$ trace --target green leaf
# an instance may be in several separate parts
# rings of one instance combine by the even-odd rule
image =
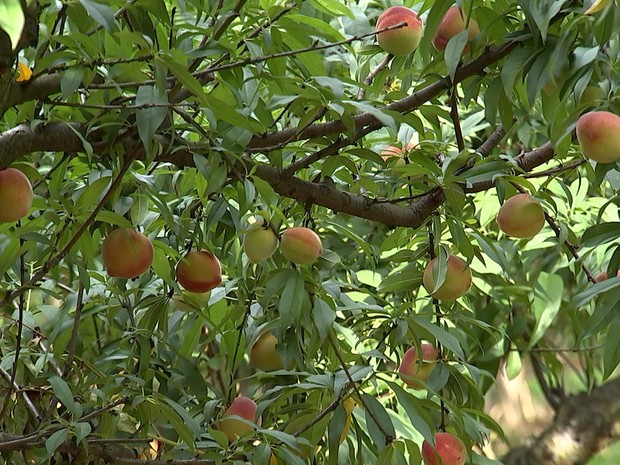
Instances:
[[[49,377],[48,381],[51,387],[54,394],[63,405],[77,418],[81,413],[81,409],[79,405],[75,401],[72,392],[68,385],[63,379],[56,375]]]
[[[318,330],[321,341],[324,341],[332,327],[333,324],[336,319],[336,315],[333,309],[323,300],[317,297],[314,302],[313,311],[313,320]]]
[[[158,129],[165,119],[168,112],[167,107],[163,106],[156,106],[137,110],[136,115],[136,120],[140,139],[144,145],[147,155],[151,152],[153,137]],[[136,94],[135,105],[142,105],[153,104],[160,105],[166,105],[168,101],[166,92],[160,93],[156,87],[152,86],[140,86]]]
[[[375,443],[375,444],[380,451],[386,446],[386,434],[392,437],[396,436],[394,425],[385,408],[376,398],[367,394],[363,393],[364,404],[369,410],[365,411],[365,418],[369,434]],[[368,413],[372,411],[372,416]]]
[[[284,287],[282,294],[278,303],[278,308],[281,320],[281,328],[285,329],[292,325],[295,322],[299,322],[301,317],[301,309],[305,294],[304,279],[297,270],[295,270],[289,274],[288,278]]]
[[[320,11],[337,16],[347,16],[354,19],[354,16],[350,9],[341,2],[333,0],[309,0],[309,3],[315,8]]]
[[[15,50],[21,37],[25,22],[25,18],[20,0],[3,0],[0,4],[0,28],[6,32],[10,39],[13,51]]]
[[[67,69],[64,73],[62,77],[60,85],[61,89],[62,95],[66,98],[72,95],[78,88],[82,82],[84,74],[84,68],[81,66],[76,66]]]
[[[554,274],[549,274],[545,272],[541,272],[539,276],[537,284],[534,290],[535,293],[533,307],[534,313],[536,317],[536,325],[529,342],[532,348],[544,334],[554,321],[560,309],[562,298],[564,291],[564,284],[561,276]]]
[[[453,80],[464,49],[468,41],[469,30],[464,30],[451,38],[448,42],[444,54],[445,61],[451,79]]]
[[[620,362],[620,338],[609,336],[605,338],[605,344],[603,356],[603,367],[604,365],[603,379],[607,379],[613,372]],[[608,331],[608,335],[615,335],[620,334],[620,317],[616,316],[611,322]]]
[[[80,2],[86,10],[90,16],[102,26],[110,33],[112,33],[115,27],[114,20],[114,13],[112,9],[106,5],[101,4],[96,2],[92,0],[80,0]]]
[[[433,421],[424,409],[418,408],[419,402],[417,398],[405,390],[399,385],[393,382],[387,382],[387,383],[396,395],[399,403],[403,408],[407,414],[414,428],[428,441],[432,441],[434,437],[434,431],[431,426]]]
[[[66,427],[55,432],[45,441],[45,446],[49,457],[51,457],[57,449],[67,438],[68,434],[68,430]]]
[[[608,222],[588,228],[584,233],[582,237],[582,247],[594,247],[613,241],[617,240],[620,230],[620,222]]]

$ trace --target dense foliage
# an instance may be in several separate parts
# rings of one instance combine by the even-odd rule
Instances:
[[[7,0],[0,9],[0,82],[0,168],[17,167],[32,181],[35,196],[29,215],[17,222],[0,223],[0,451],[8,464],[44,463],[63,459],[99,463],[194,459],[193,463],[420,464],[422,441],[445,429],[463,439],[469,451],[468,464],[498,463],[480,452],[491,434],[503,435],[502,427],[484,412],[484,395],[504,369],[511,378],[530,359],[549,402],[556,407],[565,399],[568,356],[583,391],[605,382],[620,362],[620,277],[594,282],[599,271],[614,277],[620,264],[619,163],[597,163],[585,158],[573,133],[579,115],[597,108],[619,114],[620,12],[616,1],[476,0],[456,2],[481,30],[466,51],[467,33],[456,36],[441,53],[432,48],[433,35],[452,0],[404,1],[422,17],[425,33],[413,54],[391,58],[375,43],[375,22],[389,4],[377,1],[185,0],[63,0],[46,2]],[[279,252],[255,265],[243,252],[243,232],[262,216],[279,232],[299,225],[315,230],[322,242],[323,256],[309,265],[294,265]],[[109,277],[101,261],[101,243],[114,227],[137,228],[153,242],[151,269],[135,279]],[[533,195],[544,207],[547,225],[531,239],[509,238],[499,230],[495,217],[504,200],[522,191]],[[190,249],[207,249],[221,261],[223,281],[207,295],[189,295],[178,286],[174,267]],[[434,301],[421,283],[429,260],[438,258],[435,279],[444,281],[448,255],[463,257],[473,272],[473,286],[465,296],[453,301]],[[441,357],[422,391],[409,388],[397,375],[404,351],[424,341],[434,343]],[[223,412],[239,394],[254,399],[258,408],[254,431],[231,443],[217,427]],[[276,335],[283,368],[266,373],[249,362],[252,345],[267,330]],[[387,145],[402,149],[403,156],[381,157]]]

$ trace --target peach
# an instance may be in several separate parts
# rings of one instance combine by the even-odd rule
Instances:
[[[305,227],[294,227],[285,231],[282,235],[280,244],[281,252],[287,260],[300,265],[310,264],[317,260],[323,252],[321,240],[315,232]]]
[[[431,344],[427,342],[421,342],[422,360],[421,362],[416,346],[413,346],[406,351],[402,359],[399,369],[399,374],[402,380],[410,387],[417,390],[424,388],[418,381],[427,382],[433,369],[436,366],[438,355],[436,348]]]
[[[136,277],[147,271],[151,265],[153,260],[153,247],[151,241],[142,233],[131,228],[117,228],[110,232],[104,241],[101,248],[102,260],[108,274],[113,277],[118,277],[127,279]]]
[[[614,162],[620,159],[620,117],[613,113],[605,111],[592,111],[581,116],[578,120],[576,127],[577,139],[585,156],[599,163],[609,163]]]
[[[602,282],[608,279],[608,273],[605,271],[603,271],[596,276],[595,279],[596,282]],[[619,277],[620,277],[620,270],[618,270],[616,276]]]
[[[27,176],[16,168],[8,168],[0,171],[0,222],[14,222],[19,220],[27,215],[32,205],[33,199],[33,193],[32,186]]]
[[[244,236],[243,245],[244,251],[250,262],[255,264],[263,261],[271,257],[275,251],[278,245],[278,237],[271,228],[270,224],[261,217],[258,221],[249,226]]]
[[[471,270],[466,261],[459,257],[450,255],[447,261],[447,268],[443,284],[434,292],[435,286],[435,279],[433,275],[434,271],[437,267],[437,258],[430,261],[425,270],[423,276],[423,284],[426,290],[436,299],[449,301],[454,300],[466,294],[472,284],[472,275]]]
[[[456,6],[452,6],[447,11],[443,17],[437,29],[433,38],[433,45],[437,51],[444,51],[450,39],[465,30],[466,20],[460,8]],[[469,50],[469,44],[480,31],[478,24],[475,20],[471,19],[470,18],[468,30],[468,42],[463,50],[466,54]]]
[[[270,332],[265,332],[258,338],[251,348],[250,359],[251,364],[257,368],[264,371],[273,371],[281,369],[284,367],[283,361],[276,349],[276,346],[279,340]]]
[[[176,277],[180,285],[188,291],[196,293],[204,293],[210,291],[219,285],[222,280],[220,263],[217,257],[207,250],[201,250],[199,251],[191,251],[177,264],[176,271]]]
[[[391,26],[395,26],[400,23],[406,22],[405,26],[377,33],[377,40],[381,48],[385,51],[395,56],[404,56],[408,55],[414,51],[420,43],[423,32],[423,26],[422,21],[415,12],[408,8],[401,6],[393,6],[384,11],[377,20],[375,31],[379,31]]]
[[[545,223],[545,217],[542,205],[528,194],[523,193],[515,195],[504,202],[500,208],[497,218],[497,222],[500,229],[508,236],[519,238],[531,238],[541,231]]]
[[[234,399],[230,406],[224,413],[218,424],[217,428],[227,435],[229,441],[234,441],[244,434],[254,430],[253,426],[246,423],[238,419],[228,417],[237,416],[250,422],[254,422],[257,409],[256,403],[252,399],[241,396]]]
[[[425,465],[458,465],[463,465],[467,457],[467,450],[465,445],[461,439],[451,433],[443,432],[439,432],[434,435],[435,448],[428,441],[424,440],[422,447],[422,456]],[[439,462],[438,455],[441,460]]]

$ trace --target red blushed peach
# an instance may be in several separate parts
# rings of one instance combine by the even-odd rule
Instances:
[[[419,381],[427,383],[431,373],[436,365],[438,356],[436,348],[431,344],[427,342],[421,343],[422,357],[422,362],[420,362],[420,358],[418,354],[416,346],[413,346],[406,351],[402,359],[399,369],[399,374],[402,380],[411,388],[418,390],[423,388]]]
[[[506,200],[500,208],[497,219],[498,226],[508,236],[519,238],[531,238],[541,231],[545,223],[544,211],[541,204],[529,195],[524,194],[518,194]]]
[[[281,252],[285,258],[294,263],[302,265],[310,264],[317,260],[323,252],[322,244],[318,235],[313,231],[304,227],[297,227],[286,230],[283,234],[280,243]]]
[[[472,285],[472,275],[471,270],[466,261],[459,257],[455,256],[450,256],[447,261],[447,268],[443,284],[434,292],[435,284],[435,279],[433,275],[434,268],[437,266],[437,258],[430,261],[425,270],[423,276],[423,284],[426,290],[436,299],[449,301],[454,300],[466,294]]]
[[[435,433],[434,439],[435,443],[435,449],[428,441],[424,440],[422,447],[422,455],[425,465],[458,465],[463,465],[467,457],[467,448],[461,439],[451,433],[443,432]],[[437,456],[442,460],[440,462]]]
[[[456,6],[452,6],[447,10],[438,27],[433,38],[433,45],[437,51],[444,51],[449,40],[453,37],[465,30],[465,18],[460,8]],[[475,36],[480,33],[478,23],[474,20],[470,18],[468,30],[468,42],[463,51],[466,53],[469,51],[469,42],[471,42]]]
[[[227,418],[233,416],[237,416],[250,422],[254,422],[257,409],[257,405],[253,400],[246,397],[241,396],[234,399],[230,407],[226,410],[218,424],[218,429],[224,433],[225,433],[230,442],[234,441],[246,433],[254,430],[253,426],[234,418]]]
[[[388,27],[398,25],[399,23],[406,22],[405,26],[377,33],[377,40],[381,48],[385,51],[395,56],[404,56],[408,55],[414,51],[420,43],[423,32],[423,26],[422,21],[415,12],[408,8],[401,6],[393,6],[384,11],[378,19],[376,25],[375,31],[379,31]]]
[[[27,215],[32,205],[33,199],[33,192],[31,184],[27,176],[20,171],[14,168],[8,168],[0,171],[0,222],[14,222],[19,220]]]
[[[577,139],[585,156],[599,163],[611,163],[620,159],[620,117],[611,112],[603,111],[592,111],[581,116],[578,120],[576,128]]]
[[[205,249],[200,251],[191,251],[177,264],[176,273],[177,280],[182,287],[190,292],[199,293],[205,293],[217,287],[222,281],[220,262],[216,256]]]
[[[130,228],[117,228],[110,232],[104,241],[101,248],[102,260],[108,274],[113,277],[118,277],[127,279],[136,277],[147,271],[151,265],[153,260],[153,247],[151,241],[142,233]]]
[[[264,371],[273,371],[282,369],[284,365],[283,361],[276,349],[279,340],[270,332],[265,332],[259,337],[251,348],[250,357],[250,363],[257,368]]]
[[[596,276],[595,279],[596,282],[602,282],[608,279],[608,273],[605,271],[603,271]],[[616,277],[620,277],[620,270],[619,271],[618,269]]]

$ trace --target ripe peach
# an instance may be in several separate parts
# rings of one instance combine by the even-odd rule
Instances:
[[[257,409],[256,403],[249,398],[242,396],[235,398],[218,423],[217,427],[220,431],[224,432],[231,442],[248,432],[253,431],[254,427],[240,420],[227,417],[237,416],[250,422],[254,422]]]
[[[244,251],[251,263],[258,263],[271,257],[277,248],[278,242],[278,238],[269,225],[262,217],[258,221],[250,225],[244,236],[243,245]]]
[[[27,176],[16,168],[8,168],[0,171],[0,222],[15,222],[27,215],[32,205],[33,199],[33,193],[31,184]]]
[[[251,348],[250,357],[251,364],[257,368],[264,371],[272,371],[282,369],[284,366],[283,360],[275,348],[279,340],[270,332],[265,332],[259,337]]]
[[[596,276],[595,279],[596,282],[602,282],[608,279],[608,273],[605,271],[603,271]],[[616,276],[619,277],[620,277],[620,270],[618,270]]]
[[[148,270],[153,260],[153,247],[151,241],[142,233],[130,228],[117,228],[110,232],[104,241],[101,248],[102,260],[108,274],[113,277],[132,278],[139,276]]]
[[[418,381],[428,382],[429,377],[437,362],[438,354],[436,348],[431,344],[427,342],[421,342],[422,356],[422,362],[420,362],[416,346],[413,346],[406,351],[402,359],[399,369],[399,374],[402,380],[410,387],[417,390],[424,388]]]
[[[207,250],[202,250],[198,251],[191,251],[177,264],[176,271],[176,276],[179,283],[182,287],[191,292],[198,293],[204,293],[210,291],[219,285],[222,280],[220,263],[217,257]]]
[[[467,457],[467,450],[465,445],[460,438],[450,433],[444,432],[439,432],[434,435],[435,448],[425,439],[422,446],[422,455],[425,465],[439,465],[438,455],[441,460],[441,465],[463,465]]]
[[[433,275],[433,270],[438,266],[436,258],[430,261],[425,270],[423,276],[423,284],[426,290],[436,299],[449,301],[454,300],[466,294],[472,284],[472,275],[471,270],[466,261],[459,257],[450,255],[448,259],[447,264],[447,268],[444,282],[434,293],[432,292],[435,287],[435,279]]]
[[[460,8],[456,6],[452,6],[447,10],[438,27],[433,38],[433,45],[437,51],[444,51],[449,40],[456,35],[465,30],[466,23],[465,22],[466,18],[463,14]],[[468,30],[468,42],[463,51],[466,53],[469,51],[469,44],[480,31],[478,24],[475,20],[471,19],[470,18]]]
[[[384,11],[377,20],[375,31],[381,30],[391,26],[395,26],[400,23],[407,22],[405,26],[377,33],[377,39],[380,47],[385,51],[395,56],[404,56],[408,55],[414,51],[420,43],[423,32],[423,26],[422,21],[415,12],[408,8],[401,6],[393,6]]]
[[[506,235],[518,238],[531,238],[541,231],[545,223],[544,211],[541,204],[529,195],[524,193],[515,195],[504,202],[499,211],[497,218],[497,222],[499,227]]]
[[[585,156],[599,163],[609,163],[614,162],[620,159],[620,117],[611,112],[603,111],[592,111],[581,116],[578,120],[576,128],[577,138]]]
[[[281,251],[285,258],[294,263],[302,265],[307,264],[311,264],[319,258],[323,252],[322,244],[318,235],[313,231],[304,227],[294,227],[285,231],[282,235],[280,245]]]

